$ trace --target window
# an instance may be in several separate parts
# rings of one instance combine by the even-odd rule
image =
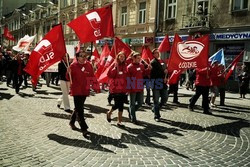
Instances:
[[[145,23],[146,17],[146,2],[141,2],[139,5],[139,24],[141,24]]]
[[[196,7],[197,11],[196,13],[201,15],[205,15],[205,17],[208,13],[208,0],[197,0],[197,9]]]
[[[71,0],[71,5],[74,5],[75,4],[75,0]]]
[[[122,7],[121,12],[121,26],[126,26],[127,24],[127,5],[126,7]]]
[[[167,11],[167,19],[177,18],[176,17],[176,0],[168,0]]]
[[[248,0],[234,0],[233,3],[233,10],[241,10],[249,8],[248,7]]]

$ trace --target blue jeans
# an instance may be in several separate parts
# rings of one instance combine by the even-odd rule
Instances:
[[[160,114],[160,108],[167,102],[168,94],[168,90],[166,89],[153,89],[153,98],[154,104],[152,109],[154,113],[154,117],[155,119],[159,119],[161,117]],[[161,97],[161,101],[159,100]]]
[[[143,92],[137,92],[135,93],[130,93],[130,101],[129,112],[131,116],[131,120],[134,121],[136,121],[136,116],[135,112],[142,106],[143,100]],[[136,103],[137,101],[137,105]]]

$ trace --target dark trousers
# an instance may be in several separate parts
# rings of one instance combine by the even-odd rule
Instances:
[[[118,109],[119,112],[123,112],[124,105],[124,101],[125,102],[127,98],[126,94],[122,93],[118,93],[120,94],[113,94],[114,102],[114,107],[113,105],[112,110],[114,110]]]
[[[86,98],[86,96],[73,96],[74,103],[75,107],[75,109],[72,114],[70,121],[70,124],[74,124],[76,120],[76,117],[78,121],[82,131],[86,131],[88,128],[88,127],[85,121],[84,116],[84,105]]]
[[[13,84],[15,88],[16,93],[18,93],[20,89],[20,87],[22,84],[23,80],[23,76],[22,75],[14,74],[13,80]]]
[[[219,88],[220,98],[220,105],[224,105],[225,103],[225,88]]]
[[[196,102],[200,96],[201,94],[202,96],[202,105],[204,112],[208,112],[209,110],[209,102],[208,98],[209,92],[209,86],[196,86],[196,91],[192,98],[191,97],[190,103],[190,107],[193,108]]]
[[[145,102],[146,104],[150,104],[150,100],[151,102],[150,98],[151,97],[150,93],[151,95],[150,90],[151,92],[150,88],[146,88],[146,93],[147,91]]]
[[[172,94],[174,95],[173,102],[178,102],[178,83],[176,84],[171,84],[169,87],[169,89],[168,94],[174,93]]]

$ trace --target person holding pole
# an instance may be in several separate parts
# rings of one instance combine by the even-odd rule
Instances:
[[[81,52],[76,53],[76,55],[77,61],[71,64],[68,68],[68,73],[67,77],[69,77],[71,84],[70,91],[71,89],[71,94],[73,98],[75,109],[72,114],[69,125],[70,125],[72,129],[76,129],[75,125],[74,124],[77,116],[78,120],[82,133],[85,138],[89,138],[89,131],[87,131],[88,127],[84,118],[84,104],[87,97],[90,93],[90,85],[92,85],[92,89],[93,89],[98,93],[100,92],[100,88],[96,78],[95,78],[93,69],[91,64],[87,60],[87,53],[82,50],[79,51]]]
[[[60,87],[62,92],[62,94],[57,101],[57,106],[59,109],[63,101],[64,107],[64,111],[69,113],[71,112],[70,107],[69,97],[70,85],[70,81],[66,78],[67,68],[70,65],[66,62],[70,61],[67,59],[69,59],[68,55],[65,55],[61,61],[58,65],[58,70],[60,83]]]
[[[127,84],[129,92],[130,102],[129,108],[129,112],[131,120],[132,123],[137,124],[138,124],[136,117],[136,111],[142,106],[143,102],[143,92],[144,88],[143,81],[143,77],[150,73],[151,66],[149,64],[147,69],[145,69],[143,64],[141,62],[141,55],[138,53],[133,53],[132,58],[133,61],[127,68],[128,73]]]

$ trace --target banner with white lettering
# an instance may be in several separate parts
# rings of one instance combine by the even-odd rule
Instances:
[[[204,68],[208,66],[208,62],[209,42],[209,36],[207,35],[203,36],[203,37],[190,40],[186,41],[182,41],[178,34],[175,34],[174,41],[171,51],[168,67],[169,72],[170,71],[177,70],[181,70],[195,68]]]
[[[24,70],[32,76],[32,84],[35,85],[37,84],[37,80],[40,74],[45,71],[48,67],[59,61],[63,58],[66,53],[66,50],[64,38],[62,29],[62,25],[61,24],[56,26],[48,32],[45,36],[38,44],[34,49],[31,54],[28,62]]]

